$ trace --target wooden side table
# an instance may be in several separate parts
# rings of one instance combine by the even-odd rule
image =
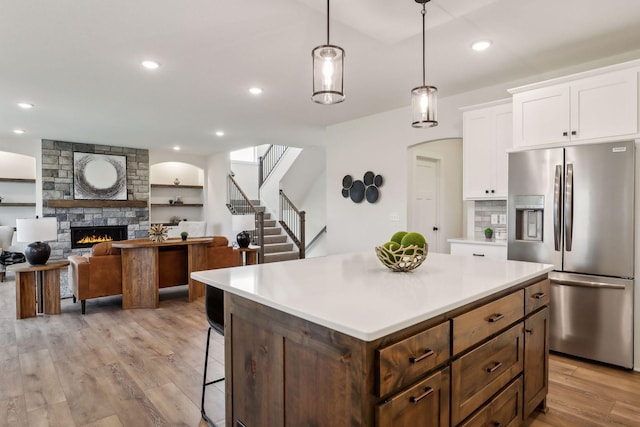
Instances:
[[[50,261],[43,265],[32,265],[28,263],[23,263],[7,266],[7,270],[15,272],[16,278],[16,318],[21,319],[31,317],[35,317],[38,313],[51,314],[58,314],[61,312],[60,295],[60,273],[58,270],[69,265],[69,261],[65,260]]]
[[[238,248],[237,250],[239,251],[241,256],[243,260],[243,264],[246,265],[253,265],[257,263],[257,254],[258,250],[255,248],[246,247],[248,248]]]

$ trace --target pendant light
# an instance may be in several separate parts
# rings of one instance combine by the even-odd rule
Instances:
[[[426,45],[425,38],[426,30],[425,26],[426,12],[426,3],[431,0],[415,0],[417,3],[422,4],[422,52],[423,56],[422,61],[422,85],[411,90],[412,98],[412,127],[421,128],[438,126],[437,117],[437,88],[433,86],[429,86],[425,84],[426,66]]]
[[[345,97],[343,89],[343,67],[345,54],[343,49],[337,46],[329,44],[329,0],[327,0],[327,44],[318,46],[312,50],[313,68],[313,91],[312,100],[317,103],[324,104],[335,104],[344,101]]]

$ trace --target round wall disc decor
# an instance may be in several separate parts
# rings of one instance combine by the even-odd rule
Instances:
[[[365,199],[370,203],[376,203],[380,195],[379,187],[383,186],[383,177],[371,171],[368,171],[364,173],[363,180],[356,180],[354,181],[351,175],[344,175],[342,182],[342,188],[341,193],[344,198],[350,198],[353,202],[358,203]]]

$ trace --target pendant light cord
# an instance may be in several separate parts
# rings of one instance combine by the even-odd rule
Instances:
[[[422,40],[423,54],[423,76],[423,86],[426,86],[426,52],[426,44],[425,40],[426,38],[425,34],[426,32],[425,27],[426,7],[426,3],[427,2],[423,3],[422,16],[423,36]]]
[[[330,0],[327,0],[327,44],[328,46],[330,44],[329,39],[330,41],[329,36],[330,31],[329,26],[329,6]]]

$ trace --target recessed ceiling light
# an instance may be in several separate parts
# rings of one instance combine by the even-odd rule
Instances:
[[[215,132],[216,136],[221,137],[225,135],[225,132],[220,130]]]
[[[181,147],[176,145],[176,146],[173,147],[173,150],[178,151],[180,151]]]
[[[249,90],[250,93],[254,95],[259,95],[263,93],[263,89],[258,87],[251,87]]]
[[[160,64],[157,62],[149,60],[144,60],[146,61],[142,61],[142,66],[150,70],[154,70],[159,68]]]
[[[25,132],[25,130],[21,129],[15,129],[12,131],[16,134],[24,134]]]
[[[476,42],[471,45],[472,49],[476,51],[483,51],[487,49],[492,45],[491,41],[486,40],[482,40]]]
[[[17,104],[20,108],[25,109],[30,109],[34,107],[34,104],[23,102]]]

